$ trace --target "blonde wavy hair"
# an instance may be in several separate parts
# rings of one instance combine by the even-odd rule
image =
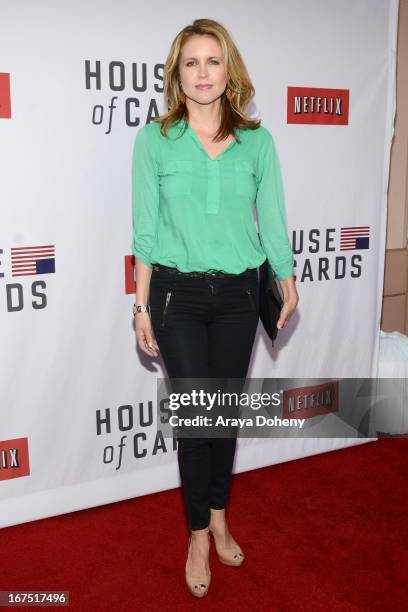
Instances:
[[[180,86],[179,65],[182,47],[188,39],[194,35],[209,35],[214,37],[220,44],[224,61],[227,80],[226,90],[221,97],[221,124],[213,140],[222,141],[232,134],[239,140],[238,136],[235,132],[235,128],[256,129],[261,125],[261,119],[251,119],[243,110],[254,97],[255,90],[243,60],[236,46],[227,30],[219,22],[209,19],[195,19],[192,24],[185,27],[178,33],[171,45],[164,67],[164,95],[168,102],[168,112],[154,119],[154,121],[161,123],[161,134],[166,137],[168,130],[174,122],[184,118],[188,123],[188,111],[185,101],[185,95]]]

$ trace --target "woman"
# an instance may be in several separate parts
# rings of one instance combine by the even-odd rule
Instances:
[[[169,104],[169,112],[138,130],[133,155],[133,250],[136,268],[136,294],[135,319],[137,344],[149,357],[157,357],[159,348],[169,377],[222,377],[246,378],[259,317],[258,268],[267,256],[283,286],[284,302],[277,328],[284,328],[297,305],[298,298],[293,275],[293,256],[287,236],[284,198],[278,157],[271,134],[256,120],[249,118],[243,110],[254,95],[254,89],[238,50],[225,28],[214,20],[198,19],[181,31],[172,43],[164,71],[164,92]],[[225,514],[236,444],[236,437],[226,438],[178,438],[177,453],[190,531],[185,577],[191,593],[199,598],[207,594],[211,579],[208,536],[212,533],[219,559],[230,566],[240,566],[245,555],[229,531]],[[259,236],[254,222],[252,206],[256,200]]]

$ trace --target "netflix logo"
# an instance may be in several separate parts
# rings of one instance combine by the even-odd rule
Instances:
[[[349,117],[349,89],[343,89],[315,88],[305,87],[288,87],[287,104],[287,124],[313,124],[336,125],[348,125]]]
[[[285,390],[283,393],[282,406],[282,418],[301,418],[308,419],[321,415],[339,411],[339,381],[330,381],[322,384]]]
[[[11,119],[11,106],[10,83],[10,73],[0,73],[0,118]]]
[[[0,480],[6,480],[30,475],[29,465],[28,442],[28,437],[23,438],[9,440],[0,441]]]

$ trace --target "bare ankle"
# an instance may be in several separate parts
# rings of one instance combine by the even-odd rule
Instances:
[[[221,510],[211,508],[210,511],[211,512],[211,516],[210,523],[212,524],[216,523],[217,524],[222,524],[226,522],[225,511],[225,509],[219,509]]]
[[[201,529],[195,530],[191,530],[191,534],[194,536],[195,535],[203,535],[207,533],[208,531],[208,526],[206,527]]]

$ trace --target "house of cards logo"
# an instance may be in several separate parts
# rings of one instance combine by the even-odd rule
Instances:
[[[0,281],[5,278],[11,279],[4,285],[6,308],[8,312],[17,312],[29,307],[35,310],[43,310],[47,305],[46,285],[45,275],[55,274],[55,244],[44,244],[40,245],[28,245],[13,247],[4,250],[0,247]],[[31,283],[23,282],[31,279]]]
[[[161,98],[163,91],[163,78],[164,64],[158,64],[149,65],[143,62],[126,64],[121,61],[102,62],[98,60],[92,60],[86,59],[83,66],[85,89],[89,91],[104,92],[104,97],[93,105],[91,112],[91,118],[92,124],[104,127],[104,134],[111,134],[115,118],[119,117],[120,126],[124,123],[130,127],[134,127],[148,123],[160,114],[158,100],[154,97],[149,95],[147,91],[151,90]],[[119,95],[112,95],[109,100],[109,92],[118,92]]]
[[[316,228],[296,230],[292,232],[292,248],[295,259],[295,267],[296,281],[301,282],[328,281],[349,278],[358,278],[362,276],[364,270],[365,258],[370,245],[370,226],[358,225],[327,228]]]

